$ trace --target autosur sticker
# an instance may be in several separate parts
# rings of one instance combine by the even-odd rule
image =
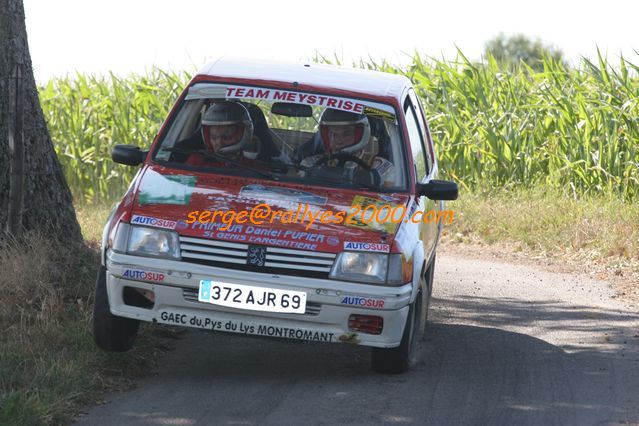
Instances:
[[[390,250],[390,245],[388,244],[377,243],[359,242],[352,242],[344,241],[344,250],[356,251],[379,252],[388,253]]]
[[[122,276],[126,278],[138,280],[143,280],[163,282],[165,278],[165,274],[157,272],[146,271],[134,269],[126,269]]]
[[[385,299],[354,296],[349,295],[345,295],[340,298],[340,303],[345,305],[358,306],[369,308],[377,308],[381,309],[384,308]]]
[[[138,215],[134,215],[131,220],[131,224],[147,225],[161,228],[170,229],[175,229],[177,222],[169,220],[156,218],[152,217]]]

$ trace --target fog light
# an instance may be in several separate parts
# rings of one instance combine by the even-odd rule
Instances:
[[[358,331],[364,333],[370,334],[377,335],[381,334],[383,327],[383,317],[366,315],[361,315],[353,314],[349,316],[348,325],[350,331]]]
[[[148,300],[153,303],[155,302],[155,296],[153,291],[148,290],[144,289],[136,288],[135,290]]]
[[[155,296],[153,291],[132,287],[126,286],[123,289],[123,300],[126,305],[147,309],[152,309],[155,303]]]

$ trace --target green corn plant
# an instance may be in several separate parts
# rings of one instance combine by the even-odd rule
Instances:
[[[55,147],[70,187],[77,201],[84,202],[96,202],[113,200],[121,196],[135,173],[135,169],[113,163],[109,157],[114,144],[133,144],[148,149],[166,115],[191,76],[186,73],[170,73],[154,68],[147,75],[122,77],[111,74],[101,77],[78,74],[73,77],[52,80],[40,89],[40,98]]]
[[[491,56],[474,63],[459,51],[457,60],[447,61],[424,57],[414,53],[408,66],[398,67],[385,61],[361,60],[353,66],[403,74],[411,79],[426,111],[443,176],[457,181],[464,189],[530,187],[534,186],[563,191],[573,196],[601,194],[633,201],[639,196],[639,67],[623,58],[615,66],[600,54],[594,62],[583,59],[579,67],[571,68],[550,58],[544,58],[542,71],[536,71],[522,63],[519,67],[503,69]],[[70,186],[77,200],[91,202],[116,199],[122,195],[136,170],[112,163],[110,153],[114,144],[126,143],[148,148],[170,108],[190,77],[187,73],[168,72],[155,68],[143,75],[97,77],[78,74],[73,78],[54,79],[40,88],[40,97],[56,149]],[[339,62],[339,57],[332,58],[316,53],[316,61]],[[269,124],[287,126],[283,119]]]

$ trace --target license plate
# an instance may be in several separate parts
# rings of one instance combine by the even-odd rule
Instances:
[[[306,297],[306,293],[302,292],[274,289],[268,289],[259,287],[226,283],[208,280],[201,280],[199,289],[198,300],[202,302],[240,309],[285,313],[297,313],[301,314],[305,313]]]

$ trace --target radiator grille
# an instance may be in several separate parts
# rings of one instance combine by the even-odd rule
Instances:
[[[327,278],[335,258],[337,254],[259,245],[254,245],[224,241],[180,236],[180,245],[182,260],[186,262],[236,269],[273,274],[292,275],[319,278]]]

